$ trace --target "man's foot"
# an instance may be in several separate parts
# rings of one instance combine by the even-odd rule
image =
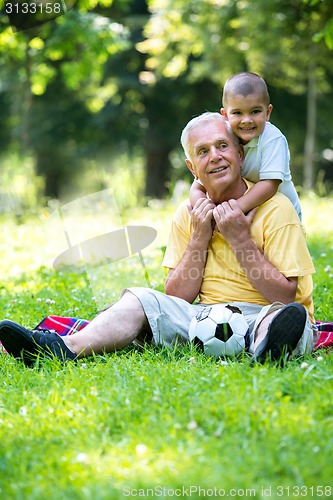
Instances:
[[[276,315],[273,319],[268,328],[267,333],[264,338],[254,350],[253,358],[261,363],[264,363],[266,359],[277,360],[283,356],[288,357],[296,347],[303,333],[307,316],[306,310],[300,303],[292,303],[283,307]]]
[[[29,330],[20,325],[9,320],[0,321],[0,340],[7,352],[17,358],[21,358],[27,366],[31,366],[36,360],[39,354],[50,358],[57,357],[60,361],[73,360],[78,356],[67,347],[60,335],[52,330]]]

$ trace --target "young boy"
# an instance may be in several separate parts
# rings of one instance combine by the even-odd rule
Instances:
[[[224,87],[221,112],[228,120],[235,135],[239,137],[241,143],[244,147],[245,158],[242,169],[242,176],[256,184],[246,194],[238,200],[241,209],[245,213],[270,199],[278,190],[287,196],[293,204],[301,220],[301,209],[297,193],[292,181],[289,164],[290,157],[288,145],[286,138],[269,120],[273,107],[271,103],[266,83],[259,75],[248,72],[232,75],[227,81]],[[193,207],[197,200],[206,196],[206,190],[196,179],[190,188],[190,201]]]

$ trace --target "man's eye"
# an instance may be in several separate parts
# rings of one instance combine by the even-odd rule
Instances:
[[[207,152],[207,150],[205,149],[201,149],[198,154],[200,155],[198,156],[202,156],[206,154]]]
[[[219,148],[220,149],[225,149],[227,146],[227,144],[225,143],[220,143]]]

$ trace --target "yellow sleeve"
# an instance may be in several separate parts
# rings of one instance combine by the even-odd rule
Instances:
[[[192,227],[191,218],[187,206],[189,202],[187,199],[186,201],[182,203],[176,212],[171,227],[166,251],[163,262],[163,266],[170,269],[176,268],[182,259],[191,237]]]
[[[300,221],[292,204],[284,195],[277,193],[275,196],[259,207],[252,224],[251,235],[258,247],[262,249],[267,260],[279,270],[283,274],[287,277],[309,275],[315,272],[312,260],[307,246],[304,227]]]

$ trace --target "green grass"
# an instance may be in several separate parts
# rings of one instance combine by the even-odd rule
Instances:
[[[322,353],[289,362],[283,370],[274,364],[254,365],[245,357],[237,361],[220,362],[206,357],[189,346],[171,351],[150,346],[142,350],[130,347],[118,353],[92,358],[63,366],[55,360],[40,360],[35,367],[29,368],[7,355],[0,355],[0,496],[7,499],[115,499],[129,497],[185,497],[224,496],[265,498],[332,497],[333,401],[333,355]],[[52,248],[43,241],[52,242],[52,234],[39,230],[42,219],[29,219],[19,226],[10,220],[2,221],[2,248],[0,301],[3,316],[32,327],[48,314],[74,315],[91,318],[98,308],[88,277],[80,274],[55,272],[48,263]],[[316,317],[325,320],[333,319],[332,257],[333,253],[333,200],[307,199],[302,203],[309,244],[317,271],[314,278]],[[159,228],[160,238],[144,256],[153,285],[161,287],[163,274],[159,269],[162,248],[168,234],[163,230],[173,209],[165,206],[163,210],[143,210],[136,214],[137,219]],[[104,276],[105,300],[115,301],[117,289],[142,279],[135,260],[118,263]]]

